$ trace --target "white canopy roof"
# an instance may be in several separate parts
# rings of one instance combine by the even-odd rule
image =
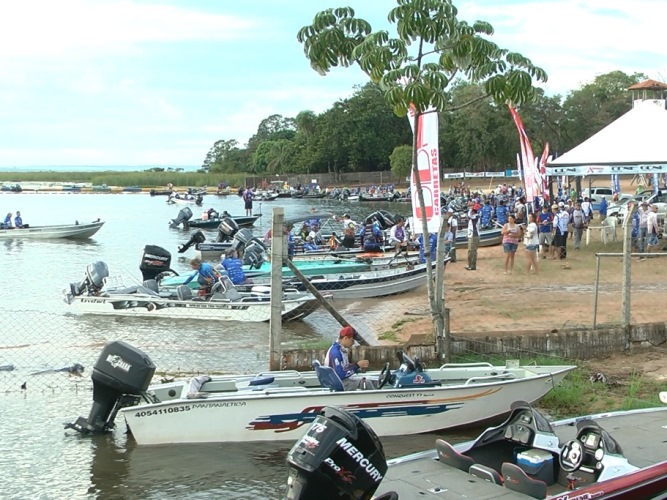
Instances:
[[[667,112],[664,100],[647,100],[635,103],[635,107],[582,143],[558,158],[548,163],[547,175],[602,175],[632,173],[650,173],[667,172]]]

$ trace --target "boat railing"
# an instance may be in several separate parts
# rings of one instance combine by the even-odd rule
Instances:
[[[512,373],[503,373],[501,374],[488,376],[476,377],[472,377],[467,380],[464,384],[465,386],[474,384],[492,382],[504,380],[515,379],[516,375]]]
[[[469,363],[449,363],[443,364],[440,368],[441,370],[447,368],[469,368],[476,367],[495,368],[492,364],[488,362],[471,362]]]

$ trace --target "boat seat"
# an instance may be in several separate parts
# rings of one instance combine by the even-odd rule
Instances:
[[[159,291],[157,281],[154,279],[148,279],[150,280],[145,280],[143,283],[143,287],[144,287],[154,292],[158,293]]]
[[[547,492],[547,483],[530,477],[518,466],[508,462],[504,462],[501,468],[502,476],[506,488],[513,490],[538,499],[542,499],[546,498]]]
[[[342,381],[333,368],[328,366],[324,366],[317,360],[313,360],[312,365],[316,373],[321,386],[327,388],[332,392],[344,392],[344,387]]]
[[[475,465],[475,461],[472,458],[462,454],[455,450],[451,444],[441,439],[437,439],[435,445],[439,460],[446,464],[466,472],[469,472],[471,466]]]
[[[177,296],[179,300],[191,300],[193,297],[192,290],[186,285],[181,285],[176,288],[177,293]]]
[[[471,466],[469,470],[469,473],[474,476],[485,480],[498,485],[503,485],[503,480],[500,474],[494,469],[481,464],[476,463]]]

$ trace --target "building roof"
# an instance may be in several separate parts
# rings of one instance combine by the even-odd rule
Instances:
[[[667,90],[667,84],[650,79],[645,81],[635,84],[629,87],[628,90]]]

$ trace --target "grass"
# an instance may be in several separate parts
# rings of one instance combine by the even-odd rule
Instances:
[[[244,185],[245,178],[252,174],[229,174],[200,172],[185,172],[167,171],[159,172],[147,170],[134,172],[108,171],[74,172],[0,172],[0,182],[20,183],[25,182],[38,182],[47,183],[51,182],[72,183],[92,183],[93,185],[122,186],[163,187],[171,182],[174,186],[187,187],[217,187],[218,183],[223,180],[232,186]]]

